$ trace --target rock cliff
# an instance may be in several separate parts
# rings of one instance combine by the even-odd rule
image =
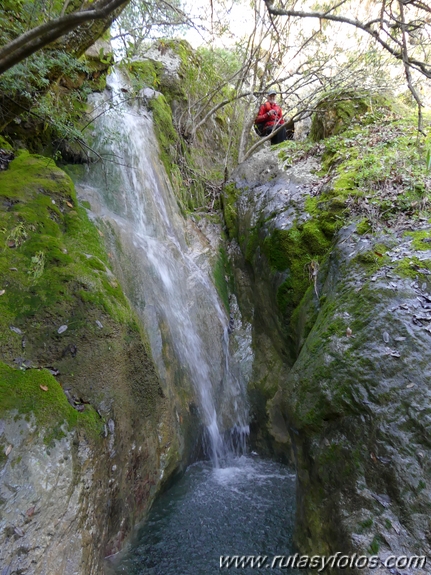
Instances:
[[[233,261],[240,308],[252,327],[254,358],[250,388],[256,447],[289,458],[297,467],[298,487],[296,540],[301,551],[328,555],[334,552],[387,555],[429,555],[431,539],[428,511],[431,499],[429,412],[430,376],[430,230],[427,207],[430,180],[423,164],[417,163],[415,172],[406,173],[401,164],[389,159],[389,154],[405,155],[409,129],[392,116],[393,125],[351,126],[349,131],[316,144],[287,144],[279,150],[264,149],[239,167],[223,193],[224,214],[231,241],[230,254]],[[378,168],[368,162],[379,155]]]
[[[142,518],[158,491],[187,461],[191,441],[185,441],[195,417],[189,413],[187,393],[179,398],[176,390],[163,390],[152,359],[147,339],[116,278],[103,244],[103,233],[89,221],[85,210],[77,201],[72,180],[51,160],[22,150],[13,156],[11,151],[0,177],[1,280],[0,298],[0,565],[9,573],[100,573],[103,558],[116,553],[137,520]]]

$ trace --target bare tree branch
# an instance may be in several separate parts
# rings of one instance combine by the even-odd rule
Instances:
[[[410,90],[417,104],[418,108],[418,131],[423,133],[422,120],[422,110],[423,104],[413,84],[409,64],[409,60],[406,36],[406,29],[404,17],[404,11],[403,4],[402,0],[398,0],[399,7],[400,11],[401,22],[402,38],[402,49],[403,61],[405,72],[406,79]]]
[[[29,56],[80,25],[81,24],[91,20],[103,19],[120,7],[124,6],[131,0],[99,0],[92,7],[60,17],[45,23],[23,34],[10,42],[0,50],[0,74],[1,74]]]
[[[379,32],[372,28],[372,24],[376,22],[375,20],[368,22],[361,22],[360,20],[349,18],[345,16],[331,14],[328,12],[309,12],[279,8],[275,8],[273,4],[273,0],[264,0],[269,13],[273,15],[282,16],[289,16],[303,18],[315,18],[321,20],[327,20],[347,24],[363,31],[372,36],[380,45],[397,59],[404,62],[403,54],[403,50],[398,51],[380,37]],[[415,69],[428,78],[431,78],[431,67],[426,63],[410,58],[407,65]],[[396,41],[394,37],[390,36],[391,40]],[[378,22],[381,22],[379,17]]]

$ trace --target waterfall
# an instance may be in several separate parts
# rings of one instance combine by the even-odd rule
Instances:
[[[143,321],[149,337],[152,353],[162,381],[172,378],[179,383],[186,381],[192,385],[197,401],[201,420],[206,430],[206,454],[217,467],[236,446],[243,446],[248,430],[248,418],[244,386],[238,370],[234,368],[229,352],[227,313],[221,304],[212,280],[211,270],[195,237],[179,209],[169,181],[159,157],[159,152],[150,114],[143,106],[127,97],[128,87],[118,71],[109,77],[109,92],[93,101],[95,150],[108,161],[90,166],[85,184],[80,187],[80,194],[90,199],[92,215],[104,223],[105,229],[111,230],[110,251],[115,253],[124,290]]]

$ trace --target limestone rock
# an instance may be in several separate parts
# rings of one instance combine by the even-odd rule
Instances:
[[[265,150],[252,157],[235,172],[233,181],[225,187],[223,205],[230,236],[234,238],[231,257],[236,269],[239,304],[251,326],[255,354],[250,381],[251,410],[261,434],[254,438],[270,451],[292,458],[298,473],[297,543],[303,552],[329,554],[334,552],[387,555],[430,555],[429,510],[431,504],[430,425],[428,405],[431,397],[430,288],[426,263],[428,254],[401,230],[397,232],[361,235],[353,218],[337,231],[332,225],[339,206],[329,203],[313,214],[307,211],[307,203],[318,177],[313,159],[302,159],[291,168],[272,150]],[[409,258],[418,274],[407,277],[397,272],[399,263]],[[426,221],[421,228],[424,234],[431,231]],[[380,250],[383,244],[387,257],[383,260]]]

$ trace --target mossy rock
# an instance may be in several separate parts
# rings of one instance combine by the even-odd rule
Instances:
[[[371,93],[366,93],[356,94],[352,92],[336,92],[325,96],[319,103],[313,116],[310,132],[310,139],[315,142],[319,141],[330,136],[336,135],[342,132],[348,128],[354,119],[361,118],[365,124],[364,115],[377,108],[383,108],[390,109],[389,98]]]
[[[241,191],[236,187],[235,183],[229,182],[224,186],[222,194],[222,203],[224,218],[228,232],[229,238],[234,239],[237,235],[237,216],[236,201],[240,195]]]
[[[121,289],[111,270],[100,233],[89,220],[84,209],[78,205],[72,180],[48,158],[21,151],[18,155],[0,175],[0,269],[2,295],[0,299],[0,352],[9,362],[22,354],[21,336],[10,330],[10,325],[24,332],[31,331],[26,337],[27,346],[40,347],[40,341],[54,336],[61,325],[66,324],[69,330],[80,330],[95,315],[107,315],[115,321],[127,324],[133,322],[133,315]]]
[[[145,60],[136,60],[129,63],[126,67],[128,71],[133,77],[135,81],[139,83],[141,87],[144,86],[150,87],[156,90],[160,88],[160,76],[163,67],[161,63],[149,59]]]
[[[319,262],[328,252],[331,245],[332,234],[327,232],[319,223],[318,219],[310,219],[303,223],[295,223],[291,229],[286,230],[276,229],[264,239],[262,249],[274,271],[283,271],[287,273],[287,277],[278,289],[277,294],[277,303],[282,313],[290,317],[310,286],[310,279],[313,267],[320,266]]]
[[[0,149],[6,150],[7,151],[11,151],[13,150],[12,146],[8,143],[6,139],[1,136],[0,137]]]
[[[43,435],[45,443],[49,444],[53,440],[62,438],[66,433],[78,427],[85,430],[88,438],[99,439],[103,426],[103,420],[90,405],[85,406],[83,412],[79,412],[70,405],[60,384],[47,370],[38,370],[32,369],[25,371],[14,369],[0,362],[0,419],[7,419],[18,414],[27,417],[34,416],[37,427]]]

